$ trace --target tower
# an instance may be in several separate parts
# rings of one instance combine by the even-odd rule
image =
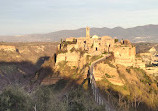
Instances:
[[[86,38],[90,38],[90,28],[88,27],[86,27]]]

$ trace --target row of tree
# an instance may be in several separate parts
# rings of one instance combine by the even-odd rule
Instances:
[[[98,106],[95,102],[93,98],[90,93],[90,92],[85,91],[81,88],[77,88],[73,89],[66,94],[67,95],[62,95],[58,92],[57,92],[50,86],[40,87],[38,88],[34,91],[30,93],[27,92],[22,88],[18,86],[11,86],[6,88],[1,92],[0,97],[0,111],[100,111],[104,110],[104,106]]]

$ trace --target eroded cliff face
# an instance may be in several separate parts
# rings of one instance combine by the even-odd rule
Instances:
[[[153,107],[151,108],[156,109],[158,106],[157,107],[158,95],[158,89],[157,85],[158,83],[156,79],[152,76],[151,76],[142,69],[138,68],[130,67],[126,67],[122,65],[115,64],[115,62],[111,61],[104,61],[104,62],[97,64],[94,69],[94,75],[96,79],[98,87],[103,91],[110,95],[117,96],[115,95],[119,96],[115,98],[116,100],[114,100],[116,103],[122,107],[124,107],[124,105],[132,104],[136,104],[135,106],[139,108],[141,108],[137,103],[142,104],[140,103],[144,103],[146,108]],[[116,102],[117,100],[118,99],[119,102]],[[129,103],[126,101],[130,101]],[[144,107],[143,109],[140,110],[144,110]]]
[[[30,83],[30,80],[34,77],[35,73],[39,70],[44,61],[48,60],[50,56],[54,55],[55,50],[56,52],[57,43],[0,43],[0,85],[1,83],[0,88],[1,89],[7,85],[10,84],[19,84],[23,86],[27,86],[28,87]],[[50,68],[46,68],[46,70]]]
[[[96,81],[99,81],[103,79],[104,77],[107,78],[108,81],[115,85],[122,86],[124,85],[124,81],[121,80],[119,76],[119,74],[117,70],[116,66],[111,66],[108,64],[100,63],[99,65],[98,63],[94,69],[94,76]]]
[[[24,61],[29,61],[35,63],[37,62],[39,58],[51,56],[56,52],[57,44],[58,43],[0,43],[0,61],[8,62],[12,62],[17,61],[15,62],[19,61],[17,62]]]
[[[55,71],[60,73],[60,76],[72,79],[81,79],[81,81],[87,77],[89,66],[89,62],[87,58],[87,53],[81,54],[82,53],[78,51],[74,51],[70,52],[70,51],[65,53],[61,53],[57,54],[57,59],[55,60],[57,60],[55,64]]]
[[[98,64],[94,67],[94,74],[96,81],[100,81],[104,79],[107,79],[111,84],[115,85],[122,86],[126,85],[126,81],[128,81],[128,83],[132,84],[136,84],[140,82],[140,79],[144,77],[145,76],[150,78],[154,78],[148,74],[145,70],[139,68],[131,67],[126,67],[122,65],[117,64],[113,61],[109,61],[108,59]]]

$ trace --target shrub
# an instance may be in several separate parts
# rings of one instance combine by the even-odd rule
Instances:
[[[106,72],[105,75],[107,78],[111,78],[113,77],[108,74]]]
[[[126,68],[126,70],[129,74],[130,72],[130,68]]]
[[[69,51],[65,50],[58,50],[57,54],[58,52],[58,54],[63,53],[67,53]]]
[[[101,54],[107,54],[109,53],[105,51]]]
[[[102,55],[94,55],[96,56],[92,56],[90,60],[92,62],[99,59],[103,57]]]
[[[103,106],[98,106],[91,95],[91,93],[86,91],[81,88],[79,88],[71,90],[71,93],[70,91],[68,97],[69,109],[67,110],[72,111],[103,111],[103,109],[105,110]]]
[[[72,47],[70,51],[71,53],[75,51],[76,50],[73,46],[73,49]]]
[[[9,87],[4,90],[3,91],[0,95],[0,111],[30,111],[31,109],[31,100],[28,94],[22,89],[18,87]]]
[[[115,39],[115,43],[119,41],[118,39]]]
[[[35,92],[33,96],[34,100],[34,104],[36,105],[36,110],[39,111],[67,111],[67,106],[64,100],[61,99],[61,100],[57,98],[57,94],[56,96],[55,93],[53,89],[55,89],[51,86],[42,86],[44,87],[39,87]]]
[[[138,68],[134,68],[135,70],[139,72],[143,75],[143,79],[139,80],[142,82],[146,84],[147,84],[151,85],[152,81],[151,79],[146,73],[143,69]]]

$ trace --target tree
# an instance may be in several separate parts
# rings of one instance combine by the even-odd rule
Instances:
[[[53,87],[49,86],[43,86],[41,87],[40,87],[35,91],[33,95],[34,101],[34,109],[36,109],[38,111],[67,111],[67,106],[65,101],[57,97],[57,96],[54,92],[54,91]]]
[[[119,41],[118,39],[115,39],[115,43]]]
[[[29,96],[23,89],[18,87],[19,86],[11,86],[7,88],[3,90],[3,91],[0,95],[0,111],[30,111],[31,107],[31,100]]]
[[[105,107],[103,106],[99,106],[94,100],[94,98],[93,98],[91,93],[87,91],[85,91],[85,90],[81,88],[76,88],[78,89],[74,89],[69,92],[68,99],[69,111],[104,111],[105,109]]]

